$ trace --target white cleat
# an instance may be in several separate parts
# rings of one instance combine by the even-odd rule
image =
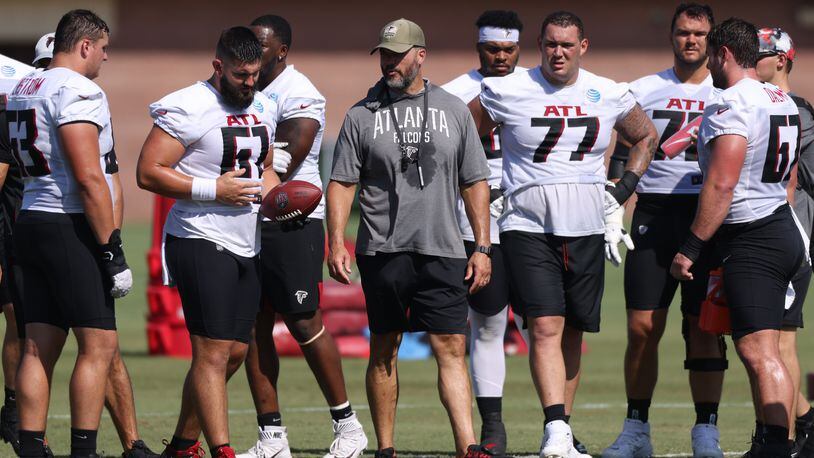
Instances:
[[[580,456],[573,446],[573,436],[570,426],[565,422],[561,420],[556,420],[545,424],[543,440],[539,455],[542,458],[575,458]]]
[[[368,440],[363,430],[363,426],[358,420],[355,412],[349,418],[333,422],[334,439],[327,454],[322,458],[356,458],[360,456],[368,445]]]
[[[692,429],[691,434],[692,440],[693,458],[723,458],[724,455],[719,443],[720,435],[717,426],[710,424],[697,424]]]
[[[250,449],[245,453],[237,455],[236,458],[290,458],[292,457],[287,438],[286,427],[270,426],[260,428],[259,435],[259,439],[254,447]]]
[[[653,455],[653,450],[650,438],[650,427],[649,423],[644,423],[638,420],[629,419],[625,419],[623,429],[617,438],[615,442],[603,451],[601,457],[604,458],[649,458]]]

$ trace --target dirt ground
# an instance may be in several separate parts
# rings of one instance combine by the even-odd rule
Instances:
[[[164,95],[210,76],[212,55],[208,53],[150,53],[123,51],[113,51],[97,82],[107,91],[112,110],[117,151],[126,200],[126,219],[130,221],[144,221],[150,218],[153,200],[150,194],[137,188],[135,177],[135,166],[141,146],[151,125],[147,106]],[[366,94],[366,90],[379,78],[378,57],[359,52],[313,53],[292,53],[288,61],[309,76],[327,100],[327,116],[326,143],[333,143],[347,109]],[[597,50],[586,54],[583,67],[593,72],[620,81],[628,81],[671,66],[672,57],[669,51],[661,52],[633,50],[629,51],[615,51]],[[436,84],[441,84],[478,65],[475,52],[429,52],[424,75]],[[814,100],[814,78],[807,77],[814,73],[814,52],[799,50],[792,76],[792,87],[802,96]],[[527,50],[521,59],[521,65],[532,67],[539,63],[539,53],[535,50]]]

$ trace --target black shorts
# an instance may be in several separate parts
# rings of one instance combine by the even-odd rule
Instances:
[[[114,301],[110,293],[111,283],[101,264],[101,251],[84,214],[66,214],[24,210],[20,214],[16,224],[14,240],[14,258],[22,274],[20,299],[24,323],[44,323],[59,327],[66,331],[70,328],[82,327],[112,330],[116,329]]]
[[[789,205],[783,205],[771,215],[748,223],[725,225],[720,230],[722,244],[724,289],[731,315],[733,340],[754,332],[767,329],[781,330],[785,313],[785,297],[788,285],[803,261],[804,247],[799,231],[792,219]]]
[[[464,280],[468,260],[418,254],[410,252],[378,253],[374,255],[356,255],[365,297],[370,331],[376,334],[421,331],[439,334],[462,334],[466,333],[468,312],[467,287]]]
[[[636,249],[627,251],[624,263],[624,290],[627,309],[637,310],[653,310],[669,307],[680,284],[681,290],[681,313],[700,316],[700,306],[706,296],[711,254],[706,252],[692,267],[694,280],[680,282],[671,275],[669,270],[674,257],[687,237],[696,212],[698,195],[675,195],[639,194],[631,225],[631,236]]]
[[[599,234],[577,237],[562,237],[549,234],[514,231],[501,232],[501,243],[513,294],[512,309],[526,318],[546,316],[565,316],[567,326],[586,332],[598,332],[600,327],[600,312],[604,283],[605,260],[604,255],[604,234]]]
[[[261,223],[262,245],[260,256],[262,291],[265,298],[276,312],[287,315],[313,312],[318,309],[320,301],[320,287],[323,277],[323,262],[325,254],[325,234],[321,218],[302,222],[294,222],[280,223],[265,221]]]
[[[178,288],[182,303],[187,328],[191,334],[218,340],[230,340],[248,343],[260,304],[259,263],[257,257],[248,258],[235,255],[213,242],[204,239],[180,238],[167,234],[165,244],[165,256],[170,275]]]
[[[812,274],[811,267],[807,261],[803,260],[791,281],[795,294],[795,296],[790,308],[785,310],[783,318],[782,326],[789,328],[803,328],[803,307],[809,286]]]
[[[493,316],[504,310],[506,306],[510,303],[510,290],[509,279],[507,275],[502,248],[500,244],[493,244],[491,258],[491,280],[485,287],[473,295],[468,295],[469,306],[478,313],[488,316]],[[476,247],[476,243],[471,241],[464,241],[467,257],[471,257],[474,252]]]

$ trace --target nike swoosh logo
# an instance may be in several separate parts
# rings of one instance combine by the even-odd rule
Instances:
[[[300,109],[304,109],[309,107],[310,106],[312,105],[310,104],[301,104],[300,107]]]
[[[731,256],[730,254],[730,256],[726,256],[726,257],[722,259],[722,264],[726,262]]]
[[[716,115],[719,115],[729,110],[729,107],[723,107],[725,108],[718,109],[716,113]]]

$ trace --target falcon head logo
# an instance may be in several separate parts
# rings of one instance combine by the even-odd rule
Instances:
[[[394,38],[398,31],[398,27],[395,25],[388,25],[384,30],[382,34],[383,38],[390,39]]]
[[[294,293],[296,299],[299,304],[302,304],[304,300],[308,297],[308,292],[301,290],[299,290]]]

